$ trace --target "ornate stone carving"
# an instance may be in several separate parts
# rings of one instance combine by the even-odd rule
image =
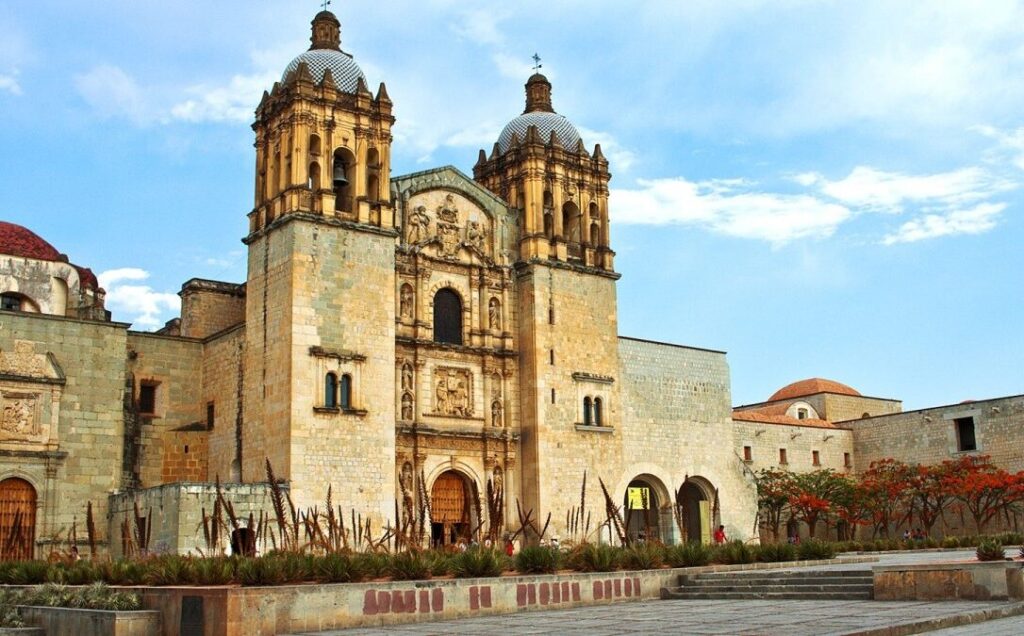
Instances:
[[[6,437],[18,439],[39,435],[38,424],[36,416],[37,394],[5,392],[2,395],[2,406],[0,412],[0,429]]]
[[[400,315],[402,318],[411,319],[413,316],[413,301],[414,297],[412,287],[407,284],[403,284],[400,291]]]
[[[443,415],[468,417],[473,415],[472,384],[472,375],[469,370],[444,367],[435,368],[433,385],[435,389],[434,414]]]
[[[488,310],[489,322],[489,328],[493,330],[501,330],[501,306],[500,301],[496,298],[492,297],[489,302]]]
[[[481,252],[484,251],[487,232],[485,228],[477,221],[470,221],[467,227],[466,238],[467,242]]]
[[[458,224],[459,218],[458,209],[456,208],[453,195],[447,194],[445,198],[445,202],[437,208],[437,216],[439,220],[447,223]]]
[[[406,391],[411,391],[413,388],[413,368],[411,363],[405,362],[402,367],[401,382],[402,389]]]
[[[402,397],[401,406],[401,419],[407,421],[412,421],[414,417],[414,412],[413,405],[414,403],[412,394],[409,392],[405,392]]]
[[[503,406],[501,400],[493,400],[491,407],[491,425],[494,427],[504,427],[503,412]]]
[[[418,206],[410,213],[407,225],[407,242],[410,244],[417,244],[429,239],[431,235],[430,228],[431,219],[426,213],[426,208],[423,206]]]
[[[0,373],[28,377],[46,377],[47,363],[45,355],[35,353],[34,343],[26,341],[15,341],[14,350],[0,352]]]

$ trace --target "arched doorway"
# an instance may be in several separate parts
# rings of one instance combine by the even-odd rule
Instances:
[[[431,543],[435,546],[443,546],[452,545],[461,540],[469,542],[472,531],[472,486],[464,476],[452,469],[438,476],[431,489],[430,511],[431,519]]]
[[[631,541],[642,540],[663,541],[664,537],[661,531],[661,506],[662,502],[655,484],[644,478],[637,478],[630,482],[626,490],[624,504],[624,519],[626,526],[627,535]]]
[[[694,479],[690,478],[683,483],[677,494],[677,503],[680,507],[680,514],[685,526],[687,543],[710,543],[712,536],[712,517],[711,500],[704,486]]]
[[[25,560],[34,558],[36,502],[36,492],[31,484],[21,478],[8,478],[0,482],[0,560]]]

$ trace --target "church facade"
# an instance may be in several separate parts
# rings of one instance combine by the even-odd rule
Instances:
[[[542,521],[551,514],[550,536],[567,537],[566,513],[578,507],[585,472],[589,485],[583,512],[591,517],[590,540],[606,517],[599,479],[617,504],[637,509],[631,530],[674,542],[680,538],[673,502],[687,500],[687,535],[706,538],[719,520],[737,537],[754,533],[755,493],[750,476],[733,452],[729,376],[725,353],[625,338],[618,335],[614,259],[608,213],[609,164],[598,145],[588,150],[573,124],[553,109],[551,82],[538,73],[527,80],[525,112],[510,121],[489,153],[481,151],[471,177],[450,166],[398,177],[390,175],[392,103],[383,83],[372,93],[355,59],[341,50],[339,20],[324,11],[312,20],[312,47],[294,59],[255,110],[255,204],[247,219],[248,277],[244,284],[194,279],[182,285],[182,316],[157,333],[137,333],[103,315],[78,313],[17,291],[23,272],[60,259],[4,243],[4,285],[26,308],[0,315],[0,386],[5,399],[0,455],[0,526],[11,527],[18,510],[26,550],[38,552],[84,518],[85,503],[92,503],[115,553],[120,525],[138,506],[150,519],[157,549],[185,551],[198,545],[199,509],[212,506],[210,482],[220,479],[241,512],[270,508],[265,491],[269,464],[299,508],[322,504],[330,485],[334,501],[369,518],[375,528],[399,524],[429,497],[432,541],[449,542],[491,522],[511,532],[519,527],[517,508]],[[38,247],[49,245],[24,228],[13,227]],[[493,517],[488,492],[500,501],[500,520]],[[46,437],[21,434],[46,424]]]

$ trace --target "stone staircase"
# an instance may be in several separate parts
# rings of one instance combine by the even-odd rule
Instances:
[[[873,598],[873,576],[871,570],[857,570],[827,571],[816,570],[766,570],[707,573],[680,576],[679,587],[662,589],[661,598],[666,599],[757,599],[802,600],[867,600]]]

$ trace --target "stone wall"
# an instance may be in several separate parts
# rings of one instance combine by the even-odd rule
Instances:
[[[181,335],[186,337],[205,338],[243,322],[245,318],[245,285],[198,279],[191,279],[184,284],[179,294],[182,298],[181,313]]]
[[[242,429],[242,418],[244,409],[245,347],[246,330],[243,325],[203,342],[202,395],[201,405],[205,422],[211,408],[213,412],[213,422],[208,437],[208,475],[211,480],[219,476],[222,481],[237,482],[241,481]]]
[[[744,458],[744,447],[749,446],[751,450],[751,461],[745,462],[750,471],[772,468],[782,468],[795,472],[807,472],[823,469],[831,469],[841,473],[851,471],[854,445],[852,431],[845,429],[754,422],[735,420],[733,424],[734,452],[740,458]],[[780,449],[786,449],[787,465],[780,464]],[[814,451],[818,451],[819,465],[813,463]],[[847,454],[851,459],[850,466],[846,462]]]
[[[102,521],[106,514],[106,497],[109,492],[121,486],[122,471],[124,374],[127,339],[126,324],[104,323],[42,315],[4,312],[0,317],[0,389],[6,402],[16,396],[31,396],[33,418],[21,424],[25,437],[9,434],[0,444],[0,479],[15,477],[27,480],[37,493],[36,539],[44,541],[60,530],[66,533],[77,517],[81,536],[87,501],[93,501],[95,518]],[[33,441],[32,431],[40,431],[49,426],[45,441]],[[105,534],[100,527],[101,543]]]
[[[187,481],[194,482],[207,480],[208,470],[208,432],[204,430],[172,431],[166,434],[163,441],[163,451],[162,470],[160,483],[169,483]]]
[[[753,531],[756,496],[752,480],[734,449],[729,370],[724,353],[620,337],[618,346],[622,369],[622,403],[623,467],[615,482],[613,494],[621,504],[628,482],[638,476],[652,477],[665,490],[663,500],[675,501],[674,494],[688,476],[711,502],[717,489],[720,502],[721,519],[728,537],[746,539]]]
[[[861,418],[866,414],[873,416],[885,415],[902,412],[902,402],[897,400],[827,393],[822,395],[824,417],[830,421],[837,422]]]

